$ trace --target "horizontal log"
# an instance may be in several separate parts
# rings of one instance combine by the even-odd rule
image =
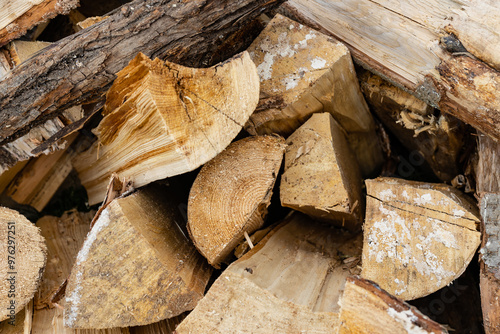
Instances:
[[[495,48],[500,38],[495,29],[498,21],[493,13],[499,13],[499,3],[475,1],[464,3],[452,0],[424,0],[417,3],[410,1],[351,0],[345,1],[289,0],[283,10],[296,19],[331,35],[347,45],[357,63],[406,90],[431,105],[451,114],[496,139],[500,139],[500,98],[495,92],[500,88],[500,75]],[[474,41],[469,36],[475,36]]]
[[[90,27],[63,39],[46,48],[40,53],[13,70],[0,84],[0,144],[5,144],[26,133],[32,127],[56,115],[63,110],[86,101],[99,100],[115,78],[115,74],[124,67],[139,51],[150,57],[157,57],[190,66],[209,66],[214,53],[218,52],[220,46],[228,36],[257,17],[262,12],[279,4],[281,0],[201,1],[193,1],[180,5],[176,1],[162,0],[136,0],[110,13],[108,18]]]

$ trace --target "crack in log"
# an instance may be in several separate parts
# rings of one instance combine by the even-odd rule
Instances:
[[[367,194],[367,196],[377,200],[387,206],[401,211],[406,212],[427,218],[429,218],[440,221],[447,224],[453,225],[457,227],[463,228],[475,232],[479,231],[476,229],[471,229],[465,226],[460,225],[452,222],[443,220],[438,218],[431,217],[415,212],[408,210],[392,205],[389,203],[371,195]],[[448,216],[463,219],[470,220],[478,225],[481,222],[468,218],[462,217],[458,217],[445,212],[415,205],[403,201],[393,200],[399,203],[417,207],[424,209],[448,215]]]

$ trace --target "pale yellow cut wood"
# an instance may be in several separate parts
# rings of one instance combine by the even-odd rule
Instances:
[[[392,296],[372,282],[355,276],[347,278],[343,295],[341,301],[339,334],[405,334],[409,333],[418,334],[429,334],[448,333],[444,327],[433,321],[421,313],[415,308]]]
[[[364,230],[363,267],[362,276],[375,282],[388,292],[405,301],[425,296],[449,284],[463,273],[474,255],[480,243],[480,233],[478,229],[480,221],[476,205],[453,187],[443,184],[432,184],[392,178],[379,178],[372,180],[366,180],[367,194],[367,203]]]
[[[145,325],[178,315],[193,308],[201,298],[211,273],[211,268],[190,242],[182,230],[183,217],[175,204],[176,200],[173,194],[166,192],[163,186],[151,186],[126,197],[113,200],[102,212],[87,237],[78,255],[70,276],[66,290],[64,325],[71,328],[90,328],[94,329]]]
[[[48,155],[43,155],[29,161],[27,165],[16,176],[10,183],[5,193],[18,203],[33,206],[37,211],[42,211],[69,174],[73,168],[70,160],[76,155],[76,151],[68,147],[77,138],[77,132],[66,138],[67,148],[63,150],[59,150],[52,154]]]
[[[22,310],[33,297],[40,283],[41,276],[45,267],[46,259],[46,246],[44,238],[40,234],[40,230],[23,216],[17,212],[8,208],[0,207],[0,239],[4,241],[0,243],[0,255],[3,259],[0,262],[0,321],[4,320],[10,317],[14,317],[16,313]]]
[[[51,44],[50,42],[32,41],[25,41],[17,40],[11,42],[8,46],[10,56],[14,66],[18,66],[23,62],[28,59],[34,54],[39,51]]]
[[[364,175],[374,174],[383,160],[381,150],[375,130],[375,125],[359,87],[349,51],[344,45],[331,39],[319,32],[311,29],[278,14],[273,19],[247,50],[257,66],[261,85],[259,106],[244,128],[252,134],[263,134],[278,133],[285,136],[289,135],[309,118],[314,112],[329,112],[347,132],[348,139]]]
[[[45,216],[37,221],[37,225],[41,230],[42,235],[47,239],[47,264],[38,292],[35,297],[35,308],[33,316],[32,334],[128,334],[128,330],[119,328],[103,330],[76,330],[63,327],[63,310],[59,307],[64,306],[64,300],[59,302],[59,306],[55,305],[51,302],[51,298],[70,273],[78,252],[81,247],[90,228],[90,223],[94,215],[95,211],[82,213],[75,210],[64,213],[60,218],[52,216]]]
[[[302,20],[319,28],[348,45],[354,57],[360,64],[403,88],[432,105],[456,117],[495,138],[500,140],[500,99],[496,93],[500,86],[500,74],[486,64],[495,65],[498,70],[499,58],[499,21],[500,3],[496,1],[486,1],[474,0],[469,1],[445,0],[404,1],[358,0],[336,1],[302,0],[289,0],[287,9]],[[440,43],[442,37],[447,37],[449,31],[456,33],[473,56],[459,43]],[[474,56],[485,61],[486,63],[474,58]]]
[[[2,4],[2,8],[0,11],[0,29],[6,28],[5,27],[20,16],[25,13],[31,8],[43,2],[45,0],[7,0]]]
[[[15,164],[15,165],[4,172],[0,174],[0,193],[2,193],[12,181],[16,176],[24,167],[28,162],[27,160],[25,161],[20,161]]]
[[[90,223],[96,211],[84,213],[73,210],[64,213],[60,218],[52,216],[45,216],[39,219],[36,224],[40,228],[42,236],[46,239],[47,245],[47,265],[40,284],[35,300],[35,310],[54,307],[51,300],[54,294],[69,276],[77,255],[90,229]]]
[[[426,161],[437,177],[443,181],[449,182],[460,173],[459,160],[462,152],[467,131],[465,124],[449,114],[443,113],[436,117],[436,110],[421,100],[376,75],[367,71],[359,76],[361,88],[372,110],[388,130],[397,137],[400,142],[410,151],[410,165],[421,165]],[[405,171],[397,171],[402,177]]]
[[[354,236],[329,224],[319,223],[300,213],[294,213],[271,232],[255,247],[228,267],[215,282],[198,305],[177,328],[177,334],[191,333],[335,333],[339,324],[338,317],[339,308],[338,301],[347,276],[358,272],[357,266],[361,249],[361,235]]]
[[[210,264],[218,268],[221,262],[225,261],[234,249],[244,238],[244,232],[251,233],[262,226],[271,199],[273,187],[280,168],[283,157],[285,146],[283,138],[276,136],[255,136],[243,139],[233,143],[215,158],[207,163],[201,170],[191,188],[188,204],[188,231],[195,245],[201,254],[205,256]]]
[[[281,178],[280,191],[281,206],[289,207],[307,214],[319,220],[328,222],[354,230],[359,230],[363,221],[365,200],[362,190],[362,180],[358,165],[345,138],[343,131],[329,113],[315,114],[288,138],[285,156],[285,169]]]
[[[193,170],[213,158],[225,148],[239,132],[258,103],[259,81],[255,67],[248,54],[244,52],[223,63],[204,69],[189,68],[157,59],[151,60],[141,53],[121,71],[107,95],[103,114],[104,118],[97,128],[98,142],[90,149],[75,159],[74,166],[78,171],[82,183],[87,189],[90,204],[95,204],[103,200],[108,179],[112,172],[129,179],[138,187],[153,181]]]
[[[0,333],[5,334],[25,334],[25,331],[32,329],[27,327],[26,318],[26,307],[18,313],[13,320],[9,319],[5,320],[0,323]],[[28,333],[26,334],[29,334],[29,330]]]
[[[97,16],[93,17],[89,17],[84,20],[77,23],[76,26],[77,27],[76,31],[79,31],[87,28],[99,22],[108,18],[110,16]]]

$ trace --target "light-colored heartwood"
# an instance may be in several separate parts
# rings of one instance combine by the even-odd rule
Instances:
[[[289,207],[307,214],[312,217],[354,230],[360,230],[364,215],[365,199],[362,190],[362,180],[357,162],[346,140],[343,130],[329,113],[315,114],[286,140],[285,166],[280,185],[280,197],[282,206]]]
[[[74,165],[79,173],[82,183],[87,189],[90,204],[95,204],[103,200],[109,176],[114,172],[131,180],[137,188],[153,181],[193,170],[217,155],[233,140],[256,107],[258,101],[259,83],[255,67],[248,54],[244,52],[225,62],[209,68],[199,69],[185,67],[157,59],[151,60],[140,52],[119,74],[107,94],[103,113],[104,117],[97,129],[98,142],[76,159]]]
[[[375,132],[375,125],[359,87],[351,56],[346,46],[329,38],[323,34],[278,14],[270,22],[247,50],[257,66],[261,87],[259,104],[256,111],[250,118],[245,127],[251,134],[263,134],[278,133],[287,137],[315,112],[329,112],[347,132],[347,138],[359,163],[363,175],[374,175],[383,161],[380,145]]]
[[[198,249],[207,259],[209,263],[218,268],[221,262],[225,261],[237,245],[243,240],[245,232],[251,233],[262,226],[271,200],[272,192],[283,158],[285,147],[284,139],[277,136],[253,136],[234,142],[215,158],[207,163],[201,170],[191,188],[188,205],[188,228],[190,236]]]
[[[163,186],[154,186],[143,189],[126,197],[113,200],[100,214],[79,252],[66,289],[64,325],[73,328],[106,328],[145,325],[176,316],[194,307],[202,296],[211,273],[211,268],[190,242],[184,231],[182,215],[175,204],[176,198],[165,190]]]
[[[360,258],[362,243],[361,234],[353,235],[330,224],[318,223],[302,213],[294,212],[244,256],[230,265],[215,282],[198,305],[176,329],[177,334],[192,333],[300,333],[335,333],[338,326],[339,298],[344,286],[346,277],[359,271],[358,265]]]
[[[480,220],[476,205],[453,187],[443,184],[432,184],[393,178],[381,178],[366,180],[367,196],[366,218],[364,228],[363,268],[362,276],[374,281],[391,294],[404,300],[410,300],[425,296],[446,286],[463,273],[474,255],[480,243],[480,232],[478,231]]]

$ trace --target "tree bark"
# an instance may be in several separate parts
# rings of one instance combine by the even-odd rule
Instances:
[[[237,1],[198,0],[180,4],[176,1],[160,0],[136,0],[110,13],[109,18],[49,46],[37,56],[30,59],[14,70],[0,84],[0,141],[4,144],[24,134],[32,127],[52,117],[63,110],[86,101],[99,100],[115,78],[115,74],[124,67],[139,51],[150,57],[157,57],[193,67],[209,66],[215,53],[219,51],[219,47],[229,35],[254,19],[262,12],[279,4],[281,0]]]

